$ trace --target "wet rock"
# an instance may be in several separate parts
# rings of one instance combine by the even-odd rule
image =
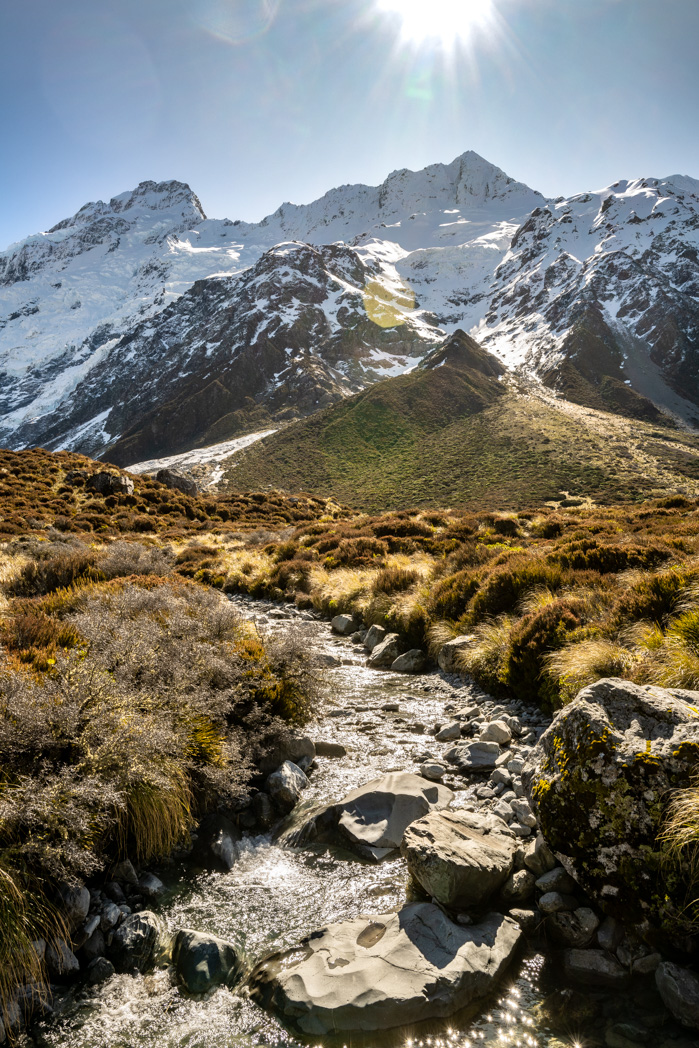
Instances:
[[[45,960],[50,973],[57,978],[69,977],[78,973],[80,969],[80,963],[68,944],[64,940],[60,940],[55,943],[46,946]]]
[[[626,987],[630,979],[629,973],[621,966],[617,960],[601,950],[591,949],[571,949],[564,952],[564,967],[566,975],[570,980],[586,987],[612,990]]]
[[[238,856],[237,843],[240,838],[240,833],[234,823],[222,813],[216,813],[203,820],[198,830],[197,839],[193,854],[196,861],[204,866],[220,869],[229,870],[234,866]]]
[[[490,914],[479,924],[464,928],[449,920],[439,908],[426,902],[405,906],[400,912],[356,919],[328,926],[302,941],[297,948],[269,957],[254,969],[250,978],[251,995],[257,1003],[273,1011],[305,1036],[363,1033],[412,1025],[428,1019],[443,1018],[490,994],[514,957],[522,933],[516,923],[498,914]]]
[[[90,936],[82,947],[81,952],[82,957],[88,962],[105,955],[106,951],[106,947],[104,935],[98,927]]]
[[[427,664],[426,656],[422,650],[418,649],[411,649],[399,656],[390,664],[391,671],[408,674],[418,674],[423,672]]]
[[[344,757],[347,752],[346,747],[339,743],[321,740],[315,740],[316,755],[322,757],[335,758]]]
[[[573,911],[562,911],[551,913],[547,921],[547,928],[553,941],[562,947],[583,948],[591,944],[599,925],[599,919],[591,909],[586,907],[579,907]]]
[[[648,921],[657,930],[663,926],[668,906],[682,907],[687,884],[670,885],[661,872],[660,834],[665,800],[672,790],[686,785],[699,768],[699,720],[694,709],[699,703],[699,693],[637,685],[618,679],[603,679],[582,690],[575,700],[557,714],[532,755],[532,770],[524,772],[524,782],[548,844],[584,891],[609,914],[628,922]]]
[[[443,905],[457,909],[464,909],[483,904],[501,888],[512,871],[515,845],[510,835],[493,831],[492,822],[473,813],[458,811],[442,811],[432,813],[414,822],[406,829],[401,848],[411,874],[427,893]]]
[[[699,978],[694,973],[671,962],[663,962],[658,967],[655,974],[656,985],[663,1002],[674,1017],[684,1026],[694,1029],[699,1029]]]
[[[87,967],[85,975],[87,984],[91,986],[95,986],[107,981],[115,974],[115,969],[113,964],[104,956],[97,956]]]
[[[287,812],[291,810],[299,800],[303,791],[308,787],[309,783],[306,775],[297,765],[290,761],[285,761],[275,772],[268,777],[266,784],[266,788],[274,804],[282,811]]]
[[[446,761],[455,765],[463,772],[494,768],[500,755],[500,746],[495,742],[477,742],[457,745],[444,754]]]
[[[104,892],[117,906],[126,902],[126,897],[119,883],[115,881],[110,881],[105,886]]]
[[[145,871],[139,878],[138,885],[140,891],[145,898],[151,901],[157,901],[162,898],[165,893],[165,887],[162,881],[154,875]]]
[[[344,636],[349,636],[357,630],[358,622],[353,615],[341,614],[334,617],[331,621],[331,627],[334,632]]]
[[[600,1010],[599,1002],[589,994],[584,994],[577,990],[569,988],[555,990],[538,1006],[537,1011],[555,1031],[571,1031],[576,1033],[583,1027],[594,1021],[598,1017]]]
[[[176,933],[173,949],[173,961],[178,979],[191,994],[202,994],[214,986],[223,984],[231,986],[239,979],[242,969],[242,963],[234,945],[213,935],[185,929]]]
[[[170,940],[164,921],[148,910],[128,916],[113,934],[110,952],[110,957],[117,971],[123,973],[146,972],[167,959],[170,947]]]
[[[259,764],[259,768],[262,775],[268,776],[280,767],[286,760],[298,765],[303,758],[315,759],[316,754],[314,742],[307,736],[291,732],[287,732],[275,740],[274,744],[270,746]]]
[[[455,673],[459,671],[457,663],[457,655],[462,651],[473,645],[476,638],[474,635],[461,635],[449,641],[443,645],[438,655],[438,664],[440,669],[446,673]]]
[[[102,908],[100,916],[100,927],[103,932],[108,932],[117,924],[121,916],[121,912],[118,906],[112,902],[107,902]]]
[[[195,481],[174,470],[163,468],[157,471],[155,475],[156,481],[171,489],[178,490],[185,494],[193,497],[198,494],[198,488]]]
[[[271,799],[267,793],[261,791],[253,795],[251,804],[253,813],[257,824],[264,830],[271,828],[276,820],[276,814],[273,807]]]
[[[388,634],[388,631],[383,627],[379,625],[372,625],[369,629],[364,639],[364,646],[369,652],[373,652],[374,648],[384,640]]]
[[[367,665],[375,669],[382,668],[389,669],[401,653],[401,643],[399,635],[394,633],[389,633],[380,643],[375,646],[367,661]]]

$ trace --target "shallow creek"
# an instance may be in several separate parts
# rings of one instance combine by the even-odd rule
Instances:
[[[241,946],[251,964],[279,948],[286,948],[322,925],[364,913],[377,914],[398,909],[407,900],[406,866],[401,858],[367,866],[346,854],[280,848],[265,836],[243,839],[239,860],[229,873],[192,873],[181,868],[158,871],[169,891],[160,911],[171,929],[187,927],[214,933]],[[267,603],[236,601],[245,617],[256,620],[262,634],[299,630],[309,651],[326,663],[324,707],[307,731],[312,738],[344,743],[348,756],[332,759],[319,757],[304,801],[334,800],[380,774],[396,770],[417,771],[426,754],[438,757],[449,746],[435,742],[430,733],[435,722],[446,722],[445,706],[455,709],[483,696],[469,685],[436,672],[414,677],[367,669],[364,648],[331,634],[328,623],[302,619]],[[274,1019],[241,994],[222,988],[195,999],[179,989],[166,969],[147,976],[118,975],[99,988],[71,991],[57,1006],[57,1016],[36,1032],[31,1042],[42,1048],[270,1048],[299,1043]],[[445,1022],[442,1032],[424,1039],[424,1048],[476,1048],[480,1045],[556,1048],[577,1044],[574,1040],[554,1038],[535,1018],[535,1006],[555,985],[542,956],[529,952],[516,964],[492,1001],[487,1002],[479,1017],[461,1028]],[[457,790],[453,807],[474,802],[474,788],[467,779],[446,777],[446,784]],[[531,726],[538,735],[542,725],[534,710]],[[385,1043],[379,1033],[372,1042],[379,1048]]]

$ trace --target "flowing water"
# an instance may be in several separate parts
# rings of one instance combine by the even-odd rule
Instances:
[[[213,933],[240,945],[251,963],[278,949],[289,947],[325,924],[365,913],[378,914],[397,910],[407,899],[406,865],[400,858],[371,866],[342,853],[283,848],[262,836],[244,838],[236,866],[228,873],[160,872],[170,891],[160,911],[172,929],[186,927]],[[396,770],[416,771],[426,753],[437,757],[445,749],[428,734],[434,723],[445,721],[445,706],[462,707],[475,693],[469,686],[436,673],[411,678],[366,668],[364,650],[330,634],[327,623],[267,617],[280,613],[269,606],[238,601],[245,616],[257,619],[262,632],[300,630],[306,646],[325,661],[326,699],[317,721],[307,729],[311,737],[344,743],[349,753],[341,759],[318,758],[305,799],[331,801],[380,774]],[[285,1045],[294,1048],[298,1042],[274,1019],[240,993],[219,988],[202,997],[191,997],[178,987],[167,969],[143,976],[116,975],[104,986],[71,991],[58,1003],[57,1016],[34,1033],[33,1043],[43,1048],[272,1048]],[[477,1018],[462,1026],[445,1022],[442,1031],[415,1042],[416,1048],[476,1048],[480,1045],[551,1048],[575,1045],[575,1039],[557,1040],[537,1021],[535,1007],[551,987],[543,957],[529,952],[513,967],[507,980]],[[447,784],[456,789],[455,808],[473,801],[473,786],[457,778]],[[385,1043],[378,1033],[373,1043],[379,1048]]]

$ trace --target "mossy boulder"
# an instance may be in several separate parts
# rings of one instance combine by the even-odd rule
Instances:
[[[699,769],[699,692],[663,689],[610,678],[584,688],[572,703],[559,712],[537,746],[524,776],[526,789],[537,814],[544,837],[565,868],[605,912],[624,921],[647,924],[651,935],[677,933],[676,917],[684,906],[686,888],[680,867],[665,860],[659,839],[671,791],[688,786]]]

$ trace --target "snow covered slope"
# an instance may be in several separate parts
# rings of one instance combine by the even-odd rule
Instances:
[[[449,164],[392,173],[380,187],[342,186],[309,205],[285,204],[259,224],[207,219],[192,189],[180,182],[146,183],[109,201],[88,204],[73,217],[0,253],[0,445],[66,447],[127,462],[186,450],[307,414],[385,376],[408,371],[447,334],[463,327],[510,365],[520,366],[579,401],[632,414],[646,411],[644,396],[690,421],[699,398],[697,373],[699,181],[683,176],[622,182],[599,192],[550,202],[470,151]]]

